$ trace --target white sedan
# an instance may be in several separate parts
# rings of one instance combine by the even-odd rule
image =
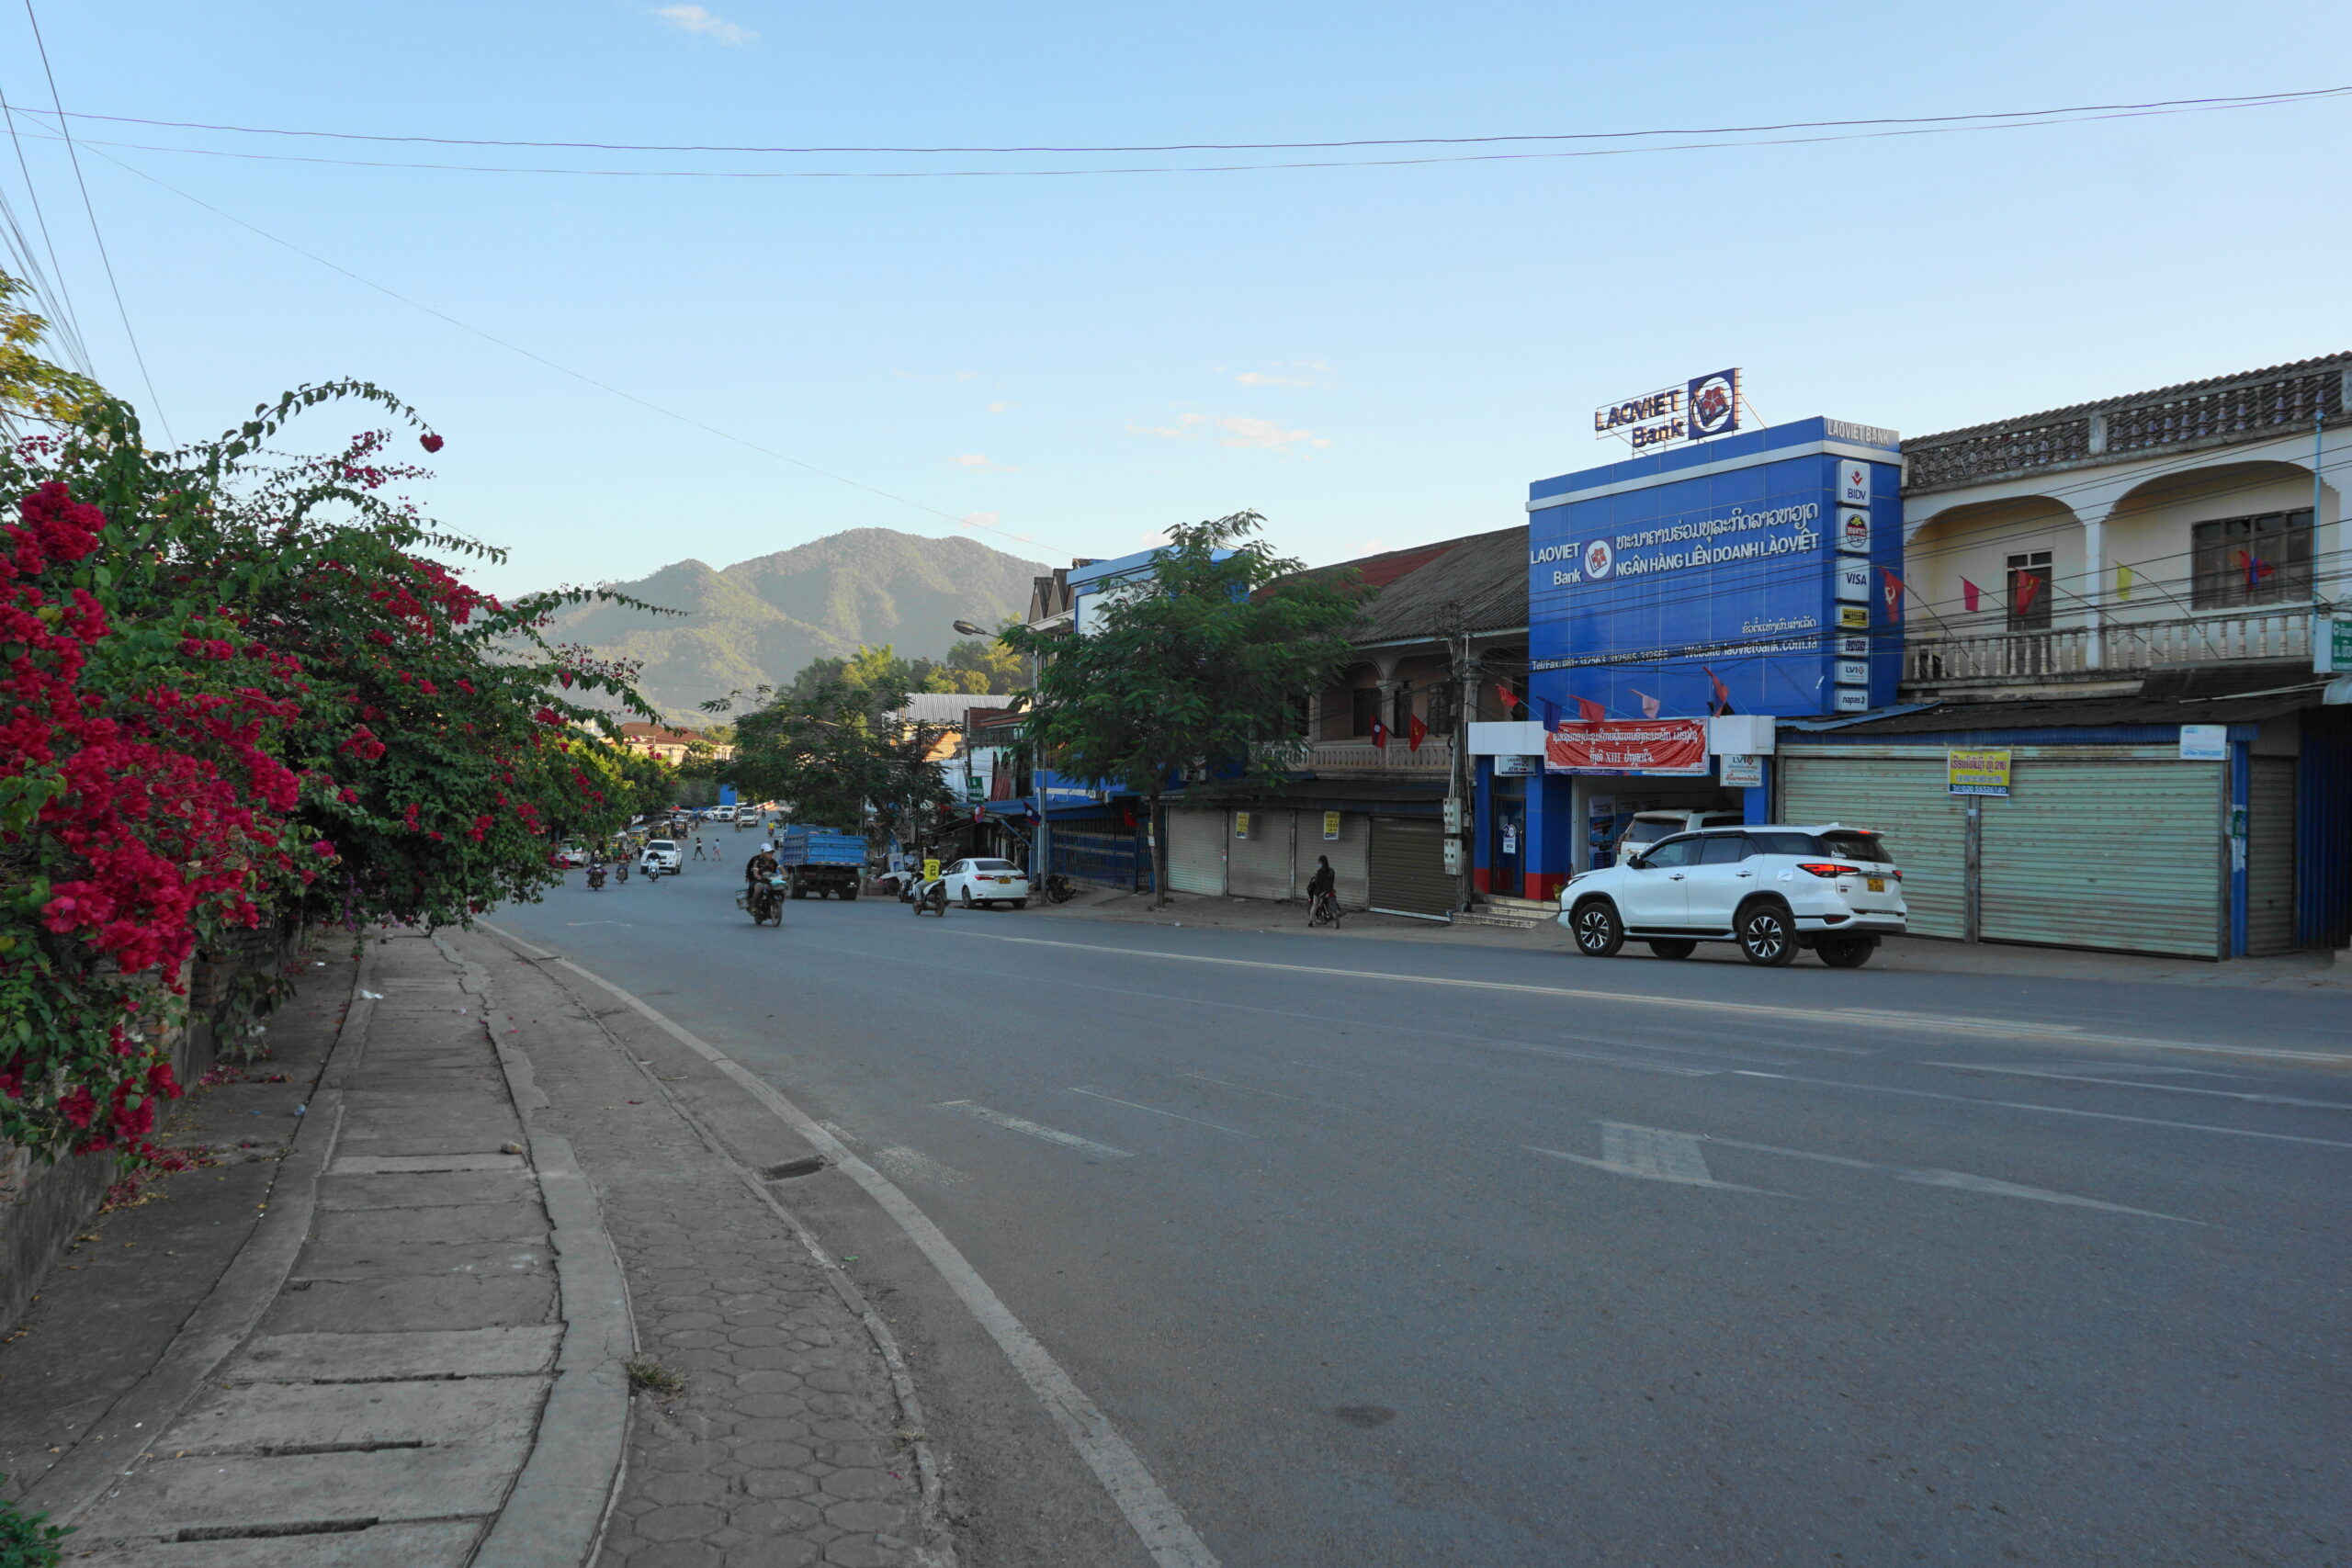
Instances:
[[[1015,909],[1025,908],[1030,893],[1028,880],[1019,867],[1003,859],[966,859],[952,863],[941,875],[947,896],[967,908],[1009,902]]]

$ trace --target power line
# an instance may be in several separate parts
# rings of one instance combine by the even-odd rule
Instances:
[[[541,366],[661,415],[730,443],[838,482],[966,526],[992,532],[1035,547],[1037,541],[967,516],[955,514],[821,468],[647,400],[468,323],[281,238],[105,152],[96,153],[111,164],[278,246],[469,334],[523,356]]]
[[[818,154],[928,154],[1116,153],[1194,152],[1320,150],[1367,147],[1485,144],[1535,141],[1607,141],[1673,135],[1724,135],[2023,119],[2117,111],[2248,106],[2338,95],[2352,89],[2341,86],[2320,89],[1945,115],[1601,131],[1380,138],[1295,141],[1080,145],[1069,144],[916,146],[673,144],[469,138],[413,134],[383,134],[180,121],[74,111],[70,117],[113,123],[254,135],[450,146],[659,152],[713,152],[782,155]]]
[[[61,97],[34,10],[33,0],[25,0],[25,7],[55,107],[62,138],[65,145],[107,280],[129,343],[159,422],[163,424],[167,440],[176,443],[130,319],[103,237],[69,128],[65,127]]]
[[[807,169],[633,169],[509,165],[470,165],[240,152],[233,150],[84,140],[84,145],[240,160],[418,171],[646,179],[786,180],[804,179],[917,180],[1270,172],[1622,157],[1679,152],[1788,146],[1981,131],[2026,130],[2110,119],[2160,117],[2284,106],[2352,95],[2352,86],[2297,95],[2240,99],[2188,101],[2184,106],[2062,114],[2036,119],[1942,123],[1900,129],[1736,141],[1713,141],[1558,151],[1493,152],[1376,159],[1334,159],[1271,163],[1029,169],[989,168],[933,170]]]
[[[53,282],[41,274],[28,241],[22,233],[11,208],[7,212],[7,220],[20,264],[51,309],[62,345],[73,368],[89,377],[94,371],[59,261],[16,123],[16,111],[0,94],[0,119],[5,119],[45,251],[49,256]]]

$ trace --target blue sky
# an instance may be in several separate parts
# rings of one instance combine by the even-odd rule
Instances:
[[[212,433],[295,382],[356,375],[400,391],[449,438],[421,496],[447,524],[513,549],[492,589],[633,576],[689,555],[719,566],[855,525],[968,536],[1043,561],[1129,552],[1170,523],[1254,506],[1281,547],[1317,562],[1519,522],[1528,480],[1609,459],[1589,431],[1594,404],[1734,364],[1770,422],[1822,413],[1920,433],[2351,346],[2341,164],[2352,98],[2297,106],[2006,130],[1619,156],[1265,172],[967,179],[678,179],[429,172],[90,147],[83,165],[130,315],[175,433]],[[348,5],[39,0],[64,107],[98,114],[383,134],[647,143],[1082,145],[1563,132],[1944,114],[2329,87],[2351,79],[2352,10],[2340,5],[2031,4],[1605,6],[1194,4],[1180,7],[807,3]],[[87,141],[357,160],[647,169],[1021,169],[1191,163],[1203,155],[908,156],[560,153],[244,136],[81,121]],[[36,137],[23,145],[97,370],[146,402],[60,147]],[[652,403],[916,503],[886,499],[688,427],[462,332],[194,206],[109,157],[396,292]],[[17,105],[50,101],[22,17],[0,21],[0,88]],[[12,152],[0,182],[31,224]],[[330,412],[314,428],[324,443],[362,423]]]

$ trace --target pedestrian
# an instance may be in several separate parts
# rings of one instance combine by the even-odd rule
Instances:
[[[693,860],[701,861],[705,859],[704,846],[700,839],[695,839],[694,846]]]

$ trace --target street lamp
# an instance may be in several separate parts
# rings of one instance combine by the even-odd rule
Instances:
[[[953,629],[960,634],[971,637],[985,637],[990,635],[986,629],[967,620],[958,619],[952,623]]]

